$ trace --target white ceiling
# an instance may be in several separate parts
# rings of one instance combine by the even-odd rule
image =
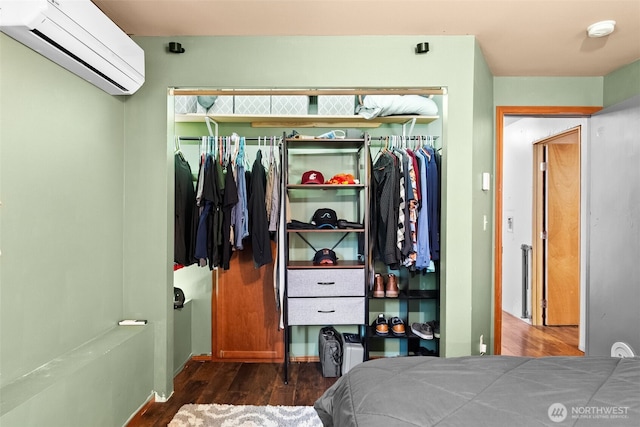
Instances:
[[[603,76],[620,67],[640,59],[640,0],[350,0],[93,0],[106,14],[128,34],[142,36],[265,35],[475,35],[494,76]],[[604,38],[587,38],[586,27],[600,20],[615,20],[617,24],[614,33]]]

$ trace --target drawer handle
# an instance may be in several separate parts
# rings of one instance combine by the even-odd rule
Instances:
[[[335,313],[335,310],[318,310],[318,313]]]
[[[322,285],[335,285],[335,282],[317,282],[317,284]]]

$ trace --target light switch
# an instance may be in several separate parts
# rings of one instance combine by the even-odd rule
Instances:
[[[489,191],[490,189],[490,173],[486,172],[482,174],[482,190],[485,191]]]

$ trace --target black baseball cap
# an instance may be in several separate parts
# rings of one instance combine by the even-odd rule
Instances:
[[[313,259],[314,265],[337,265],[337,258],[336,254],[333,250],[326,248],[317,251]]]
[[[315,211],[315,212],[310,222],[317,227],[315,228],[337,228],[338,224],[338,219],[335,211],[331,209],[327,208],[323,208]]]

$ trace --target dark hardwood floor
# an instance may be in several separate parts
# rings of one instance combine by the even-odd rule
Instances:
[[[174,395],[165,403],[149,403],[129,422],[128,427],[147,426],[166,426],[182,405],[190,403],[211,403],[243,405],[268,405],[311,406],[338,378],[322,378],[319,363],[290,363],[289,368],[289,382],[285,386],[283,379],[282,364],[274,363],[206,362],[190,360],[174,381]]]
[[[166,426],[182,405],[190,403],[216,403],[225,404],[311,406],[338,378],[323,378],[321,372],[319,363],[290,363],[289,384],[283,384],[282,363],[207,362],[191,360],[174,380],[174,393],[168,402],[147,404],[129,423],[128,427]],[[506,355],[539,357],[543,356],[566,355],[581,356],[585,354],[578,349],[578,327],[538,327],[530,325],[503,311],[502,354]]]
[[[579,328],[576,326],[532,326],[508,313],[503,311],[502,316],[502,355],[539,357],[548,356],[583,356],[585,353],[578,349],[579,337]]]

